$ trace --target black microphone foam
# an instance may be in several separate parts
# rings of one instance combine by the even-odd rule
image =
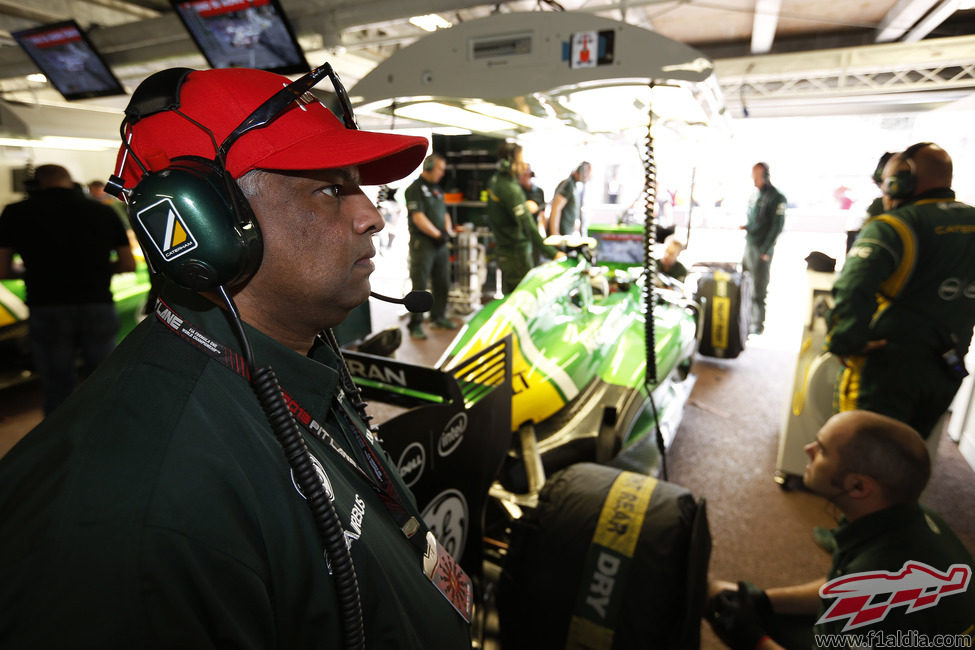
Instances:
[[[433,302],[433,297],[431,292],[415,290],[410,292],[403,299],[394,298],[382,295],[375,292],[370,292],[371,296],[380,300],[396,304],[403,304],[411,313],[420,313],[428,311],[432,308]]]

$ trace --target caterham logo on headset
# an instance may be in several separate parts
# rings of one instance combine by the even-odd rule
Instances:
[[[165,198],[141,210],[136,214],[136,218],[146,234],[165,261],[170,261],[196,248],[198,244],[192,233],[170,199]]]

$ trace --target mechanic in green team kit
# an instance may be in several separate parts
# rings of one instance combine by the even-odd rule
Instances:
[[[500,147],[498,153],[498,170],[490,179],[488,193],[487,220],[496,242],[495,251],[498,265],[502,273],[502,291],[506,294],[512,291],[533,266],[533,245],[545,257],[556,258],[562,255],[552,247],[544,244],[536,222],[526,204],[526,197],[519,181],[523,165],[522,146],[505,141]]]
[[[835,304],[829,316],[828,349],[845,361],[837,386],[836,410],[865,409],[885,414],[910,424],[926,439],[948,406],[967,372],[962,362],[969,348],[975,321],[975,208],[957,201],[952,190],[952,160],[946,151],[934,144],[921,142],[892,157],[884,169],[883,191],[887,211],[865,223],[832,290]]]
[[[827,499],[842,515],[834,532],[837,544],[827,576],[806,583],[762,588],[748,582],[710,581],[707,619],[715,633],[733,650],[771,650],[813,648],[939,647],[933,639],[948,639],[943,647],[971,647],[975,630],[975,592],[970,585],[973,558],[942,517],[917,502],[930,476],[929,452],[915,430],[894,418],[866,411],[850,411],[831,416],[805,450],[809,459],[802,481],[809,491]]]

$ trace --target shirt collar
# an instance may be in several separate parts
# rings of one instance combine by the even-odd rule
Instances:
[[[920,193],[910,198],[905,204],[914,204],[924,200],[937,199],[945,199],[952,200],[956,197],[954,191],[949,188],[933,188]]]
[[[318,413],[329,406],[338,384],[338,368],[342,361],[325,345],[315,345],[308,356],[301,355],[244,322],[244,330],[252,349],[255,364],[259,367],[271,366],[282,388],[311,413]],[[183,318],[215,340],[238,353],[242,353],[242,345],[232,325],[228,312],[207,299],[167,284],[161,291],[162,299]]]
[[[903,526],[905,522],[910,520],[921,513],[921,508],[918,502],[897,504],[864,516],[852,522],[844,521],[834,532],[835,538],[840,549],[884,535]]]

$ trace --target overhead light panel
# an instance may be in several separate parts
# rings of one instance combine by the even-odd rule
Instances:
[[[512,122],[469,111],[459,107],[435,102],[424,102],[395,107],[394,114],[398,116],[436,124],[458,127],[476,132],[489,132],[508,131],[516,128]]]
[[[451,28],[453,24],[437,14],[424,14],[426,15],[414,16],[409,19],[410,23],[419,28],[429,32],[433,32],[439,29]]]
[[[541,129],[552,128],[553,124],[552,121],[506,106],[499,105],[489,102],[478,101],[465,104],[465,109],[484,115],[504,120],[510,122],[532,129]]]

